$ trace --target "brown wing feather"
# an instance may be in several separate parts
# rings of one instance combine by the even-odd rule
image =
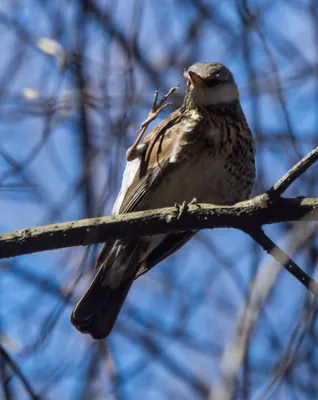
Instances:
[[[167,156],[169,153],[173,144],[173,131],[169,129],[182,118],[182,109],[178,109],[171,114],[152,129],[144,138],[142,142],[143,144],[147,144],[147,150],[141,161],[141,165],[134,178],[133,182],[127,190],[119,210],[119,214],[133,212],[139,204],[141,200],[155,182],[158,182],[160,177],[164,172],[169,160]],[[98,269],[104,263],[107,258],[107,255],[112,248],[114,241],[108,241],[110,242],[105,242],[100,251],[94,266],[94,269]]]
[[[185,232],[167,235],[163,240],[147,257],[142,263],[136,275],[135,279],[139,278],[142,275],[169,256],[174,253],[179,249],[197,233],[192,231],[190,232]]]
[[[170,129],[173,126],[181,119],[182,115],[181,109],[178,109],[167,118],[161,122],[147,134],[142,143],[147,145],[147,149],[141,160],[141,164],[139,169],[135,176],[133,182],[128,189],[120,207],[120,213],[126,213],[134,211],[142,199],[154,183],[158,183],[159,179],[165,170],[169,162],[169,154],[173,145],[173,135],[175,131]]]

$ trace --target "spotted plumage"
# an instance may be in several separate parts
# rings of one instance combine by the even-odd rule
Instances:
[[[125,213],[168,206],[195,198],[200,202],[218,204],[233,204],[249,197],[254,184],[255,175],[253,139],[239,102],[238,88],[230,71],[220,63],[198,63],[193,65],[185,72],[186,84],[186,92],[183,105],[155,127],[144,139],[140,146],[142,150],[135,159],[127,163],[120,192],[114,205],[113,214]],[[90,333],[94,339],[105,338],[110,332],[133,281],[169,255],[178,249],[196,233],[194,232],[162,235],[125,240],[121,239],[105,243],[96,261],[97,273],[92,283],[72,312],[71,321],[81,332]]]

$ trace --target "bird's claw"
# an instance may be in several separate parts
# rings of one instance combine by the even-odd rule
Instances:
[[[142,138],[150,123],[153,122],[164,109],[172,104],[171,102],[166,103],[167,99],[177,90],[180,85],[171,88],[162,98],[158,103],[158,99],[159,93],[158,89],[155,90],[153,102],[150,111],[146,120],[142,122],[138,131],[139,134],[134,143],[127,151],[126,156],[127,161],[131,161],[141,156],[143,156],[147,148],[141,146],[148,146],[145,144],[140,144]]]
[[[179,203],[175,203],[175,207],[177,212],[177,219],[180,219],[181,215],[184,214],[185,210],[186,212],[188,208],[187,202],[185,201],[183,201],[181,205]]]
[[[193,198],[189,204],[189,205],[193,205],[197,207],[198,209],[202,209],[201,208],[200,204],[199,204],[197,199],[195,198]]]
[[[188,211],[189,207],[189,205],[193,205],[197,206],[198,209],[201,209],[201,207],[198,203],[197,199],[195,198],[194,198],[188,203],[187,201],[183,201],[181,205],[177,203],[174,205],[176,209],[177,213],[177,219],[181,219],[180,218],[184,213]]]

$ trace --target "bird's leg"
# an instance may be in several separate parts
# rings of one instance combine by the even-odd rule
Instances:
[[[157,88],[154,94],[154,98],[151,109],[146,120],[142,122],[138,131],[139,134],[134,143],[127,151],[126,156],[127,161],[131,161],[143,155],[147,149],[147,144],[139,144],[142,138],[150,123],[155,120],[160,113],[164,109],[172,104],[171,102],[165,103],[170,96],[177,90],[180,85],[171,88],[162,98],[158,104],[158,99],[159,93]]]
[[[188,207],[187,202],[185,201],[183,201],[181,205],[177,203],[175,203],[174,207],[176,208],[177,214],[177,219],[180,219],[181,215],[185,213],[187,211]]]
[[[198,209],[201,209],[201,207],[198,203],[197,199],[195,198],[194,198],[188,203],[187,201],[183,201],[181,205],[177,203],[175,203],[174,207],[175,207],[178,214],[177,215],[177,219],[181,219],[180,218],[184,213],[188,211],[189,207],[189,205],[193,205],[197,206]]]

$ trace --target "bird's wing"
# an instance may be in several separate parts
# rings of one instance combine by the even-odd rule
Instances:
[[[167,118],[161,122],[147,134],[142,143],[148,147],[145,154],[132,161],[127,163],[124,173],[121,189],[113,208],[113,214],[122,213],[128,213],[135,210],[144,196],[150,189],[154,183],[158,183],[159,178],[165,173],[169,163],[169,155],[174,143],[175,130],[169,129],[176,125],[180,120],[182,116],[182,112],[179,108]]]
[[[125,213],[133,212],[150,189],[154,183],[158,183],[158,181],[165,171],[169,163],[169,156],[171,148],[173,145],[173,130],[169,129],[176,124],[181,119],[182,113],[180,109],[178,109],[152,129],[145,137],[142,143],[147,145],[147,149],[144,155],[137,158],[127,163],[123,176],[121,188],[112,210],[113,215]],[[114,241],[109,241],[103,245],[98,255],[94,268],[98,269],[105,261],[109,253],[113,246]]]
[[[148,145],[147,151],[144,157],[127,163],[123,178],[122,187],[113,209],[113,213],[128,213],[133,211],[137,208],[142,209],[142,200],[151,189],[154,184],[158,184],[161,178],[169,167],[169,156],[171,152],[175,137],[178,131],[177,126],[182,114],[179,108],[172,114],[155,127],[145,138],[143,143]],[[143,261],[136,275],[136,278],[143,274],[167,257],[176,251],[195,235],[196,232],[183,232],[176,234],[168,234],[151,251]],[[105,244],[100,254],[101,260],[110,251],[109,245]],[[173,125],[176,129],[170,130]]]
[[[136,279],[148,271],[160,262],[175,252],[179,249],[197,233],[192,231],[188,232],[175,233],[167,234],[161,242],[148,254],[146,258],[142,263],[139,268],[135,278]]]
[[[120,193],[117,198],[113,211],[120,213],[125,213],[132,212],[138,206],[145,195],[151,188],[154,183],[157,183],[167,170],[169,165],[169,159],[174,141],[174,135],[178,132],[177,125],[182,115],[180,109],[171,114],[171,116],[158,125],[145,137],[144,142],[148,145],[147,152],[144,159],[133,160],[134,164],[130,170],[128,162],[127,164]],[[196,232],[182,232],[174,234],[167,234],[152,250],[142,262],[136,274],[135,279],[142,275],[161,261],[175,252],[196,234]],[[173,125],[176,129],[169,130]],[[132,176],[133,169],[135,169],[134,175]],[[105,252],[109,249],[105,247]],[[137,169],[137,161],[139,164]],[[123,196],[123,189],[125,194]]]

